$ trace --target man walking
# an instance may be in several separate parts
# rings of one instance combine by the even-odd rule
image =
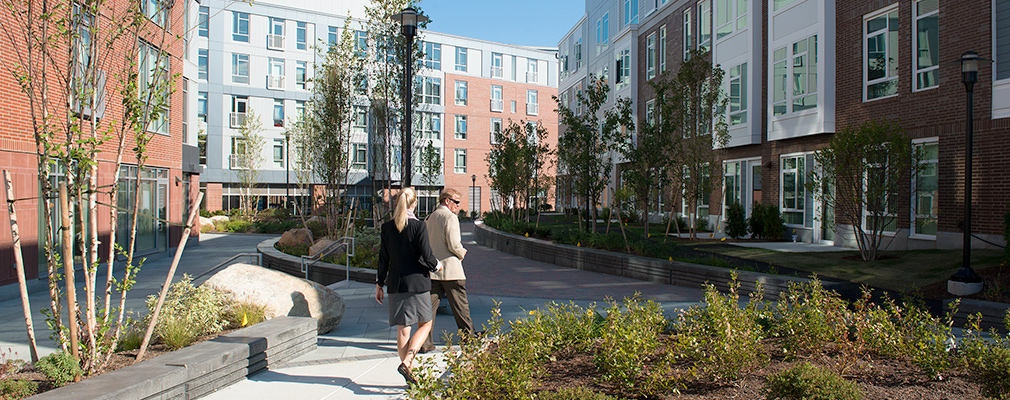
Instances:
[[[467,251],[461,244],[459,221],[456,214],[460,208],[460,192],[451,188],[446,188],[440,194],[438,207],[425,221],[431,249],[435,257],[440,260],[443,266],[442,270],[431,274],[431,292],[433,319],[442,298],[447,298],[458,328],[471,335],[474,331],[468,304],[463,267],[461,262]],[[427,352],[435,349],[431,332],[420,351]]]

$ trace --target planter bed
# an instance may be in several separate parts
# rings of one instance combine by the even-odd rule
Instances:
[[[274,247],[280,237],[265,240],[257,245],[257,251],[262,254],[262,266],[292,275],[301,278],[306,278],[306,274],[301,269],[301,258],[284,253]],[[341,265],[318,261],[309,268],[308,280],[318,283],[325,286],[344,280],[347,274],[345,266]],[[350,280],[358,282],[375,283],[377,270],[355,267],[350,267]]]

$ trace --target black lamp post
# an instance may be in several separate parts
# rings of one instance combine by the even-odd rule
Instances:
[[[473,203],[474,200],[477,199],[476,193],[475,186],[476,175],[475,174],[471,176],[472,182],[471,190],[470,194],[470,202],[471,212],[473,212],[477,210]]]
[[[407,7],[399,14],[393,16],[392,19],[401,25],[401,33],[405,39],[405,55],[403,88],[404,118],[402,126],[403,130],[401,149],[402,160],[401,187],[405,188],[411,186],[411,171],[412,141],[411,137],[412,131],[412,95],[411,91],[413,86],[413,42],[417,32],[418,25],[429,20],[426,16],[418,14],[417,10]]]
[[[289,166],[290,162],[289,155],[289,141],[290,135],[287,133],[285,133],[285,147],[284,145],[285,154],[284,158],[285,164],[285,174],[286,178],[285,187],[285,198],[284,209],[288,209],[291,205],[290,200],[290,173]]]
[[[972,191],[973,125],[973,91],[974,85],[978,80],[978,63],[980,59],[975,51],[967,51],[961,55],[960,59],[963,83],[967,93],[966,124],[965,169],[965,195],[963,231],[963,257],[962,266],[955,274],[950,277],[948,284],[948,291],[960,295],[967,295],[979,292],[982,288],[982,278],[970,267],[971,247],[971,225]]]

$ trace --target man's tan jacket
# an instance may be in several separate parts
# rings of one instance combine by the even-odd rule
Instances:
[[[440,205],[426,220],[426,227],[430,245],[433,255],[442,262],[443,267],[440,271],[431,273],[431,279],[447,281],[452,280],[466,280],[461,261],[464,257],[467,251],[461,244],[459,223],[458,218],[445,205]]]

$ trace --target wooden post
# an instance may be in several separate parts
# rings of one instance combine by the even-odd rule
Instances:
[[[72,227],[70,216],[70,204],[68,198],[68,190],[66,181],[61,181],[59,185],[59,194],[61,221],[64,274],[66,285],[66,296],[67,296],[70,338],[70,346],[71,354],[79,361],[78,336],[77,307],[73,260],[73,240],[71,231]]]
[[[152,315],[140,348],[136,357],[135,362],[143,361],[143,357],[149,344],[162,306],[173,279],[173,278],[193,225],[196,215],[198,215],[199,207],[204,196],[204,192],[199,192],[196,202],[191,207],[187,222],[175,254],[157,303]]]
[[[4,170],[4,177],[12,237],[16,271],[18,280],[30,349],[32,362],[38,362],[38,354],[27,288],[21,246],[20,238],[15,207],[13,187],[11,177],[8,170]]]

